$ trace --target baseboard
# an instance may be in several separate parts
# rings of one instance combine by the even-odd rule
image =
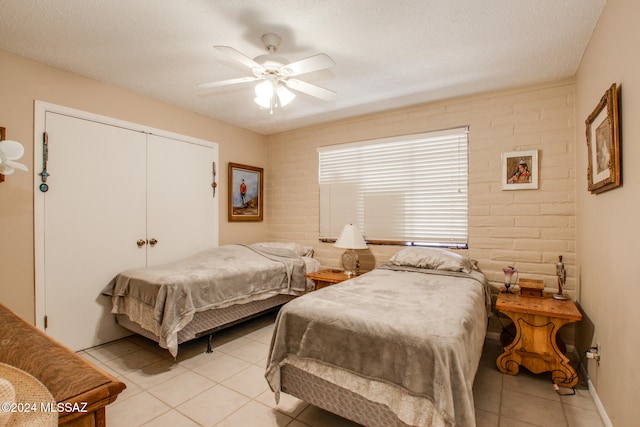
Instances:
[[[579,368],[586,379],[587,379],[589,391],[593,399],[596,406],[598,412],[602,420],[606,427],[614,427],[610,420],[603,405],[598,396],[595,388],[589,377],[588,373],[585,366],[581,364]],[[495,341],[500,342],[500,332],[486,332],[486,340]],[[567,345],[567,353],[571,353],[575,355],[576,359],[579,359],[580,357],[574,345]]]
[[[580,366],[581,372],[587,380],[588,386],[589,391],[593,399],[596,406],[598,412],[605,426],[606,427],[613,427],[613,425],[607,414],[605,409],[600,400],[596,390],[590,378],[587,370],[585,365],[581,364]],[[580,356],[577,351],[573,348],[573,353],[579,358]]]
[[[608,416],[604,407],[601,402],[593,385],[590,379],[588,379],[588,384],[590,393],[594,401],[598,411],[602,419],[602,420],[606,427],[614,427]]]

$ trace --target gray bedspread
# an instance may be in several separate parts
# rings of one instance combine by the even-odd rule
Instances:
[[[484,275],[475,271],[470,274],[432,271],[386,265],[354,279],[311,293],[287,303],[281,310],[277,319],[265,376],[272,390],[277,393],[280,389],[280,368],[288,358],[312,361],[399,388],[405,395],[429,400],[446,426],[475,426],[475,420],[472,387],[480,358],[485,337],[490,296]],[[424,425],[420,414],[404,415],[403,421],[410,425]]]
[[[217,307],[223,307],[241,301],[246,302],[248,297],[262,298],[274,293],[300,294],[306,290],[305,262],[290,250],[252,245],[225,245],[206,250],[184,260],[153,267],[128,270],[118,274],[102,293],[112,297],[112,314],[127,314],[130,319],[144,326],[140,305],[153,307],[153,317],[159,326],[155,332],[160,337],[160,346],[172,348],[175,334],[192,320],[195,313]]]

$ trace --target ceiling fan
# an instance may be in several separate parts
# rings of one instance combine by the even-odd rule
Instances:
[[[252,59],[229,46],[214,46],[215,49],[242,64],[252,71],[253,77],[243,77],[213,82],[197,84],[201,88],[209,88],[260,81],[255,88],[256,95],[255,102],[261,106],[270,109],[271,115],[276,107],[283,107],[289,103],[295,98],[295,94],[288,89],[303,93],[327,101],[335,100],[336,92],[304,81],[293,77],[335,66],[334,62],[327,54],[319,54],[291,63],[284,58],[276,54],[281,41],[277,34],[269,33],[263,35],[261,39],[268,53]]]

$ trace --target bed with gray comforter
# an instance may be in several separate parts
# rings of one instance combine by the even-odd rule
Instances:
[[[354,410],[358,403],[348,403],[354,395],[389,411],[395,419],[393,425],[426,426],[475,426],[475,420],[472,387],[485,339],[490,294],[484,275],[476,269],[469,271],[450,271],[386,264],[370,272],[348,281],[316,291],[287,303],[278,314],[265,375],[278,400],[279,391],[288,391],[286,373],[289,367],[317,378],[317,387],[301,397],[320,395],[329,386],[334,385],[344,394],[336,399],[336,391],[311,403],[368,426],[392,424],[376,415],[356,414]],[[295,385],[291,388],[313,389],[313,384]]]
[[[122,271],[102,292],[112,297],[112,313],[125,316],[132,324],[150,332],[147,336],[157,340],[162,348],[167,348],[175,357],[178,350],[178,333],[190,323],[198,313],[261,301],[280,295],[298,296],[308,290],[308,283],[304,276],[308,271],[315,271],[320,265],[314,258],[300,256],[289,249],[256,244],[252,245],[233,244],[211,248],[186,259],[158,266]]]

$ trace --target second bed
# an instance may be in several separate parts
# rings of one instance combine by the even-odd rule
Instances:
[[[104,294],[111,296],[112,312],[121,326],[158,342],[161,347],[168,349],[173,356],[177,355],[179,343],[205,335],[209,335],[216,330],[276,308],[311,289],[314,284],[303,276],[319,269],[320,263],[312,257],[313,249],[297,244],[276,242],[247,245],[226,245],[212,248],[180,261],[152,267],[123,271],[103,290]]]
[[[277,396],[282,391],[366,426],[475,426],[472,386],[482,351],[486,332],[490,295],[484,275],[467,259],[446,251],[412,248],[400,252],[387,264],[354,279],[313,292],[288,303],[281,310],[277,318],[265,377]]]

